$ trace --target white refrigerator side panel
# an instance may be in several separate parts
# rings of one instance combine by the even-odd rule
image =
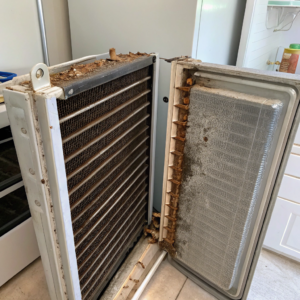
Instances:
[[[73,59],[90,54],[107,52],[109,48],[114,47],[118,53],[139,52],[158,52],[160,57],[169,58],[185,55],[192,55],[197,2],[200,0],[191,0],[187,2],[179,0],[145,1],[134,0],[130,1],[102,1],[92,0],[87,3],[79,0],[70,0],[69,5],[69,11]],[[163,97],[168,97],[169,91],[171,64],[161,60],[160,66],[158,90],[157,125],[154,195],[154,207],[160,211],[161,205],[161,198],[166,130],[168,104],[163,102]]]
[[[201,60],[204,62],[229,65],[235,65],[237,57],[238,50],[245,9],[246,0],[229,0],[225,1],[213,0],[202,0],[202,5],[197,44],[197,55],[194,57]]]

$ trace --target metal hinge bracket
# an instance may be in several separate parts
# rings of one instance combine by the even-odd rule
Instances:
[[[30,72],[31,81],[33,89],[36,92],[42,89],[51,87],[50,78],[50,77],[47,65],[46,65],[43,63],[39,63],[34,66],[33,67]]]

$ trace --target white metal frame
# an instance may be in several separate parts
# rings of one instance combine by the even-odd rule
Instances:
[[[44,149],[45,161],[47,168],[48,177],[57,229],[61,255],[63,263],[64,273],[69,299],[81,299],[81,294],[78,273],[72,224],[71,215],[67,185],[67,175],[66,175],[59,120],[56,97],[52,95],[44,95],[36,95],[36,101],[43,144],[45,145]]]
[[[31,93],[20,92],[8,90],[4,90],[3,93],[5,98],[7,109],[12,131],[22,174],[34,226],[42,259],[51,299],[55,299],[59,300],[66,299],[65,293],[66,289],[63,277],[64,275],[67,282],[67,273],[63,275],[62,268],[62,264],[59,258],[61,254],[57,242],[58,237],[56,233],[60,233],[60,229],[56,231],[54,220],[53,208],[57,210],[52,203],[49,193],[53,192],[49,185],[41,146],[42,141],[38,135],[37,130],[39,126],[34,117],[33,109],[35,101]],[[29,172],[30,168],[33,172]]]

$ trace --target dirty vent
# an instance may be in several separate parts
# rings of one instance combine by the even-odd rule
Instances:
[[[82,299],[93,299],[105,285],[120,261],[132,243],[141,232],[146,219],[149,172],[151,85],[151,67],[148,66],[78,94],[66,100],[57,100],[66,172],[77,261]]]

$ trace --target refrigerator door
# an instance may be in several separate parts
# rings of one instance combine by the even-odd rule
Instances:
[[[247,294],[266,230],[299,121],[298,105],[300,80],[291,75],[274,74],[218,65],[206,64],[191,60],[186,62],[174,62],[172,66],[163,187],[160,243],[171,255],[171,262],[184,273],[219,299],[246,299]]]

